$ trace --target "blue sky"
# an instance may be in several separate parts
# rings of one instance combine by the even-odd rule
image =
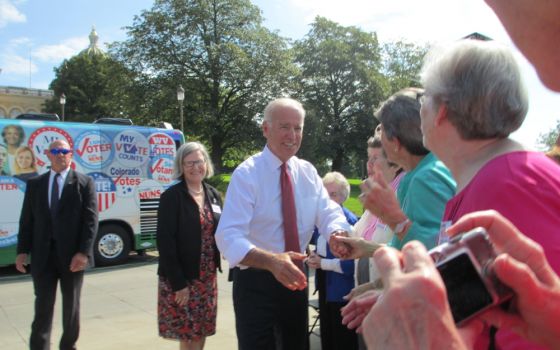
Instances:
[[[142,10],[151,8],[154,0],[0,0],[0,86],[13,86],[37,88],[46,88],[54,77],[53,68],[59,66],[63,59],[71,57],[88,46],[89,42],[88,36],[93,24],[100,37],[100,43],[103,49],[105,43],[126,39],[125,33],[122,28],[133,24],[133,17],[140,14]],[[382,41],[401,39],[418,43],[442,43],[451,41],[476,31],[514,47],[498,20],[482,0],[394,0],[388,1],[352,0],[251,0],[262,10],[266,25],[269,29],[276,30],[283,36],[295,39],[301,39],[309,29],[308,25],[318,14],[344,25],[354,25],[368,31],[375,31]],[[530,64],[518,53],[519,59],[529,91],[531,104],[528,116],[523,126],[512,136],[530,147],[537,147],[536,142],[538,135],[551,129],[560,117],[560,94],[554,94],[542,86]]]

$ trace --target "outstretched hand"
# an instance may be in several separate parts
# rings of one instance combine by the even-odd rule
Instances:
[[[269,269],[277,280],[288,289],[293,290],[302,290],[307,287],[307,278],[300,268],[294,264],[294,261],[299,261],[303,266],[303,262],[306,258],[305,254],[294,252],[286,252],[284,253],[278,253],[273,255],[274,257],[270,269]]]
[[[335,256],[341,259],[358,259],[364,257],[371,257],[374,252],[383,245],[374,242],[368,241],[360,237],[350,237],[336,236],[332,235],[329,244],[331,250]]]

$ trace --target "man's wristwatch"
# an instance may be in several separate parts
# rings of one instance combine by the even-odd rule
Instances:
[[[400,234],[404,232],[410,223],[410,221],[407,217],[405,220],[397,224],[395,227],[394,233],[396,234]]]

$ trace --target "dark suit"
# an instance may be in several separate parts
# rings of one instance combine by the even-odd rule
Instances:
[[[93,243],[98,227],[98,218],[96,194],[93,180],[88,176],[70,170],[66,177],[60,197],[57,211],[53,219],[49,207],[49,172],[28,180],[20,221],[17,250],[18,254],[30,254],[32,260],[31,273],[33,278],[35,295],[35,316],[32,326],[30,341],[30,349],[49,349],[54,305],[58,280],[60,281],[63,303],[63,333],[60,343],[60,349],[74,349],[79,333],[79,316],[80,296],[83,279],[83,271],[71,272],[69,268],[74,254],[83,253],[89,257],[89,263],[93,263],[92,252]]]

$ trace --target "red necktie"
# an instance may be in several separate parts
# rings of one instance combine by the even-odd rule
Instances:
[[[301,253],[300,248],[297,225],[297,218],[295,204],[293,187],[290,174],[285,163],[283,163],[281,167],[281,174],[280,178],[282,195],[282,208],[284,232],[285,244],[285,251],[291,251]],[[293,261],[303,272],[303,264],[301,260]]]

